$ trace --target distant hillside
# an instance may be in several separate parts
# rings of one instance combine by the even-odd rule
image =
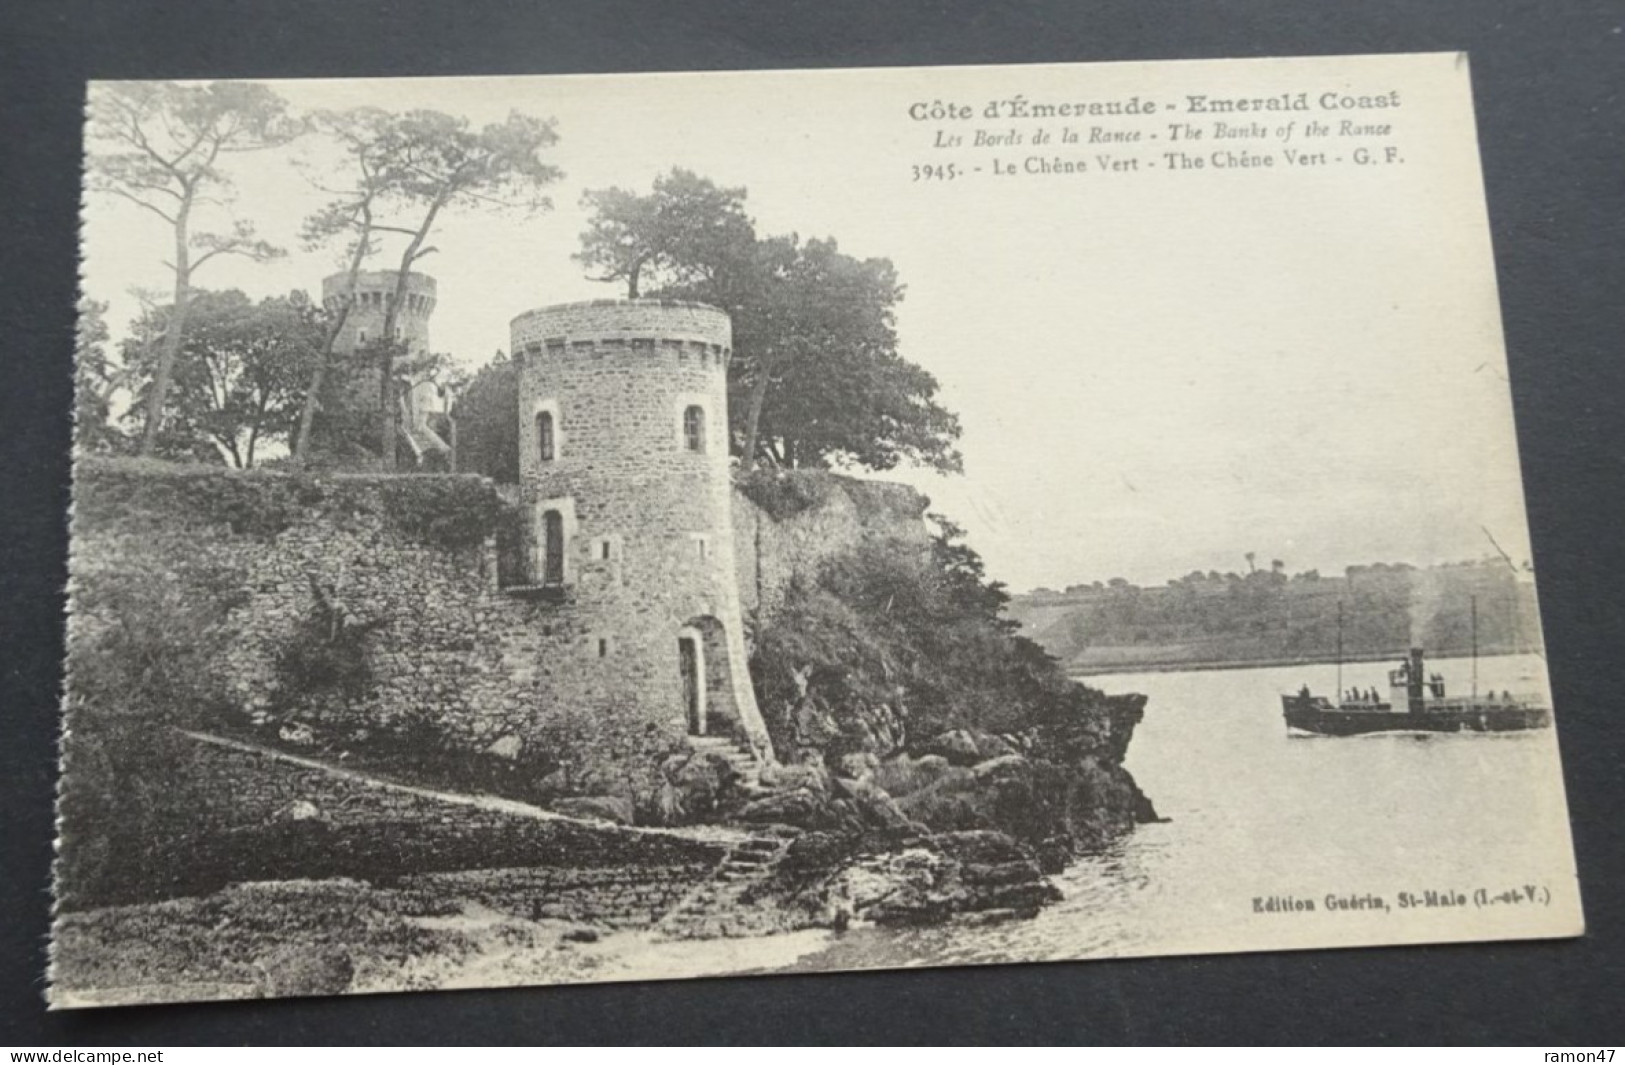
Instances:
[[[1006,614],[1022,624],[1022,630],[1076,674],[1135,669],[1236,666],[1335,660],[1338,646],[1338,612],[1341,604],[1343,654],[1347,660],[1385,658],[1419,645],[1434,655],[1469,654],[1473,643],[1473,603],[1477,602],[1477,643],[1481,655],[1539,650],[1540,630],[1532,580],[1498,560],[1418,568],[1403,564],[1349,567],[1341,577],[1323,577],[1314,571],[1289,576],[1280,565],[1245,575],[1194,572],[1160,587],[1141,587],[1122,580],[1069,587],[1063,593],[1044,589],[1011,598]]]

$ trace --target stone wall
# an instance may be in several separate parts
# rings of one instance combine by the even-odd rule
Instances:
[[[682,746],[683,711],[674,697],[663,719],[638,702],[622,707],[583,697],[584,684],[640,684],[646,677],[622,675],[635,625],[613,631],[583,601],[598,594],[632,612],[636,605],[614,597],[615,569],[585,557],[592,540],[582,537],[581,582],[561,598],[503,589],[498,583],[494,527],[502,506],[489,482],[469,476],[309,477],[90,461],[78,471],[71,571],[79,587],[70,636],[111,621],[85,609],[85,581],[133,570],[210,570],[214,593],[231,602],[229,650],[217,664],[234,705],[250,713],[329,726],[342,736],[361,740],[369,731],[429,729],[466,751],[487,751],[564,770],[563,790],[643,798],[656,786],[659,760]],[[729,597],[745,606],[739,625],[776,605],[790,580],[815,578],[822,560],[874,535],[924,539],[924,497],[905,487],[799,471],[788,478],[807,488],[811,504],[770,513],[737,490],[731,496],[735,588]],[[318,609],[318,595],[360,633],[371,680],[364,697],[347,701],[291,689],[281,655]],[[448,530],[445,515],[414,511],[440,505],[460,512]],[[598,653],[601,636],[617,641],[607,658]],[[711,664],[714,685],[733,683]],[[750,685],[740,653],[737,679]],[[410,503],[392,502],[394,492],[410,493]],[[471,514],[489,507],[490,522]],[[660,633],[661,651],[675,634]]]
[[[734,491],[734,526],[741,602],[749,620],[769,615],[781,604],[785,591],[794,579],[815,580],[825,560],[853,549],[866,540],[899,539],[925,546],[929,535],[923,519],[930,500],[911,487],[896,483],[858,480],[821,471],[760,471],[747,479]]]
[[[180,828],[113,840],[104,876],[67,884],[63,904],[69,909],[208,893],[232,882],[348,877],[383,885],[414,878],[463,878],[464,888],[511,907],[517,915],[648,924],[715,871],[728,845],[674,834],[532,815],[493,803],[458,801],[230,743],[188,738],[182,757],[184,780],[161,796],[176,809],[154,823]]]
[[[590,712],[573,687],[585,667],[600,664],[589,633],[567,605],[508,592],[497,585],[494,529],[502,508],[492,485],[477,477],[431,476],[317,478],[90,462],[79,469],[70,571],[79,582],[112,579],[126,569],[208,572],[209,592],[231,603],[229,648],[216,664],[233,704],[248,713],[309,721],[358,740],[378,728],[410,733],[426,728],[464,749],[497,751],[565,771],[563,787],[635,796],[654,788],[658,762],[674,745],[647,721]],[[320,600],[325,600],[361,638],[369,680],[362,697],[341,699],[301,687],[282,662],[287,649],[318,614]],[[468,516],[483,507],[492,511],[488,523]],[[410,503],[390,502],[398,492],[412,497]],[[74,607],[87,604],[82,583]]]
[[[652,926],[715,872],[715,861],[656,865],[630,865],[576,869],[564,867],[515,868],[474,873],[443,873],[412,877],[401,883],[406,889],[423,888],[436,897],[471,897],[496,910],[523,918],[537,920],[567,920],[589,925],[606,925],[617,928],[646,928]]]

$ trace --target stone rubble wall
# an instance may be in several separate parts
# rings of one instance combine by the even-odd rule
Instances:
[[[923,518],[930,501],[910,486],[887,482],[863,481],[819,471],[795,471],[777,476],[800,480],[815,501],[804,509],[787,508],[775,517],[737,487],[734,494],[734,534],[741,603],[748,619],[768,616],[779,607],[789,586],[796,580],[813,581],[826,559],[851,551],[867,540],[897,539],[925,546],[929,537]]]
[[[193,863],[182,853],[174,854],[174,864],[190,869],[214,859],[213,879],[175,885],[178,895],[241,880],[347,877],[425,890],[438,897],[459,894],[526,919],[563,919],[617,927],[649,927],[713,874],[728,849],[723,842],[524,814],[469,802],[456,802],[252,750],[193,739],[186,767],[199,839],[213,842],[216,851]],[[249,846],[243,854],[233,854],[232,840]]]
[[[584,570],[579,587],[560,599],[512,594],[498,587],[495,539],[451,547],[403,528],[378,505],[376,478],[319,480],[274,529],[251,535],[173,507],[85,518],[98,509],[82,507],[74,528],[72,573],[80,577],[132,568],[210,567],[230,585],[219,593],[232,600],[230,649],[218,664],[234,704],[244,711],[313,721],[363,743],[368,731],[427,726],[463,749],[523,757],[540,752],[567,769],[582,793],[644,794],[658,784],[658,762],[682,744],[681,709],[674,706],[663,722],[638,702],[584,701],[580,687],[600,669],[618,676],[616,660],[600,660],[596,644],[603,616],[582,603],[613,575]],[[759,611],[772,608],[794,578],[814,579],[822,560],[876,534],[924,539],[923,498],[910,489],[818,474],[828,489],[819,505],[776,520],[737,490],[732,493],[735,569],[745,632]],[[348,623],[363,627],[372,691],[355,705],[291,705],[279,677],[278,656],[316,608],[315,585],[343,611]],[[103,621],[79,615],[70,622],[70,637]],[[244,476],[222,470],[187,475],[228,480]],[[98,482],[90,477],[77,490],[95,494]]]
[[[614,928],[648,928],[655,924],[714,873],[714,863],[696,863],[583,868],[518,868],[465,873],[430,874],[406,879],[403,888],[421,887],[436,897],[471,896],[493,909],[526,919],[566,920],[588,925],[607,925]]]

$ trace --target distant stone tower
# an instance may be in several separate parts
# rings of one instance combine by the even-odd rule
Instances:
[[[704,304],[661,300],[600,300],[541,308],[521,315],[511,322],[512,351],[519,371],[521,497],[530,523],[530,583],[557,603],[553,614],[569,641],[560,661],[551,667],[553,697],[616,721],[615,733],[656,731],[667,742],[689,737],[697,746],[729,739],[761,760],[772,759],[770,743],[754,698],[747,667],[735,571],[726,384],[732,332],[728,314]]]
[[[397,274],[393,271],[369,271],[358,274],[355,292],[356,300],[335,343],[338,352],[353,352],[370,340],[376,340],[383,335],[385,314],[388,304],[393,298]],[[423,354],[430,350],[428,324],[436,303],[436,280],[428,275],[414,272],[408,275],[405,306],[397,318],[396,329],[411,354]],[[323,304],[330,312],[338,310],[347,287],[347,273],[338,273],[323,279]]]
[[[355,291],[356,298],[335,341],[335,354],[347,355],[384,336],[386,310],[394,298],[397,275],[394,271],[369,271],[358,274]],[[401,393],[401,437],[418,463],[431,454],[448,455],[451,446],[434,429],[434,417],[444,412],[445,404],[439,388],[434,382],[406,380]],[[429,322],[437,302],[437,283],[430,275],[413,272],[408,275],[404,306],[396,318],[395,333],[405,343],[407,359],[430,353]],[[352,401],[364,409],[376,403],[378,382],[375,371],[355,374]],[[323,279],[323,305],[331,312],[337,312],[347,289],[348,275],[342,272]]]

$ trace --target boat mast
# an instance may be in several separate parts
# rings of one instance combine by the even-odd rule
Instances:
[[[1343,655],[1343,601],[1339,599],[1337,613],[1337,638],[1336,649],[1337,671],[1337,680],[1336,684],[1337,702],[1341,702],[1343,698],[1342,677]]]
[[[1478,677],[1478,622],[1477,599],[1476,595],[1471,597],[1472,647],[1472,699],[1476,702],[1478,691],[1477,687]]]

